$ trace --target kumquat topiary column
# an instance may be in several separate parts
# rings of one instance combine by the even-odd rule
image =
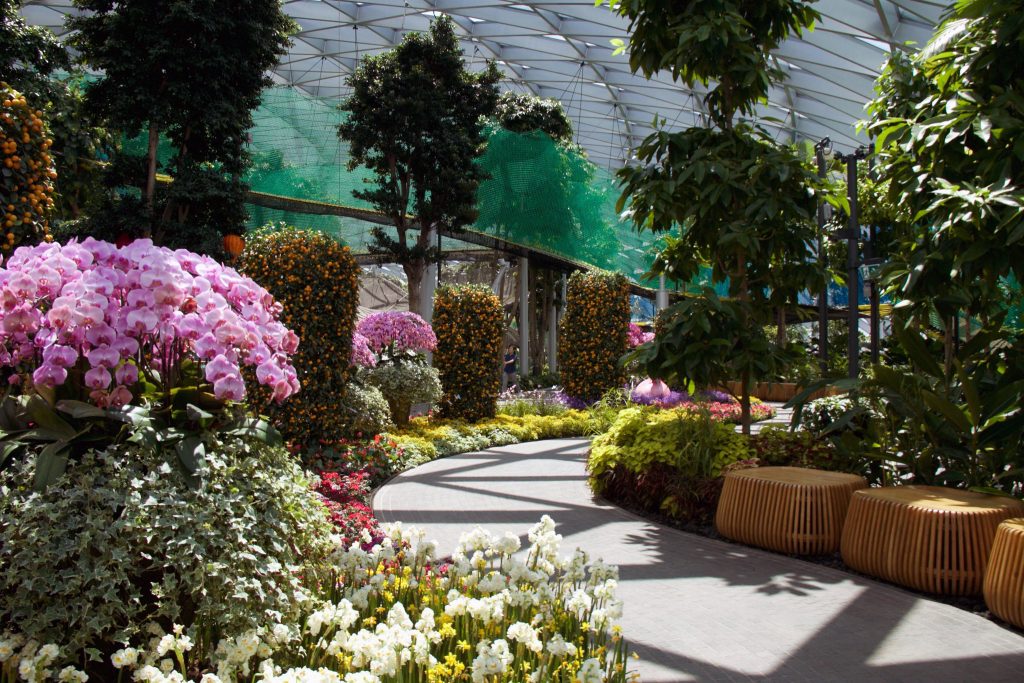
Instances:
[[[610,389],[622,386],[625,378],[618,360],[628,351],[628,327],[630,319],[629,284],[625,277],[619,274],[595,272],[576,272],[569,279],[565,314],[560,324],[559,339],[559,360],[564,392],[569,396],[589,403],[597,400]]]
[[[438,340],[433,362],[439,373],[444,393],[441,403],[441,412],[445,417],[458,418],[474,421],[494,416],[500,387],[501,349],[503,334],[503,319],[501,301],[489,288],[476,286],[445,286],[436,291],[433,327]]]
[[[359,268],[348,247],[322,233],[288,227],[274,231],[265,230],[249,236],[241,260],[241,269],[270,292],[283,307],[280,320],[299,336],[300,343],[293,361],[301,386],[300,392],[282,405],[266,407],[271,418],[287,439],[304,444],[316,441],[333,441],[344,437],[349,418],[338,407],[343,404],[346,384],[352,374],[351,351],[357,305]],[[253,405],[262,410],[258,402]]]
[[[14,248],[22,243],[32,245],[49,238],[47,216],[54,207],[53,182],[57,175],[50,149],[53,144],[41,110],[34,109],[24,96],[4,83],[0,83],[0,177],[0,223],[2,227],[0,246],[3,258],[9,256]]]

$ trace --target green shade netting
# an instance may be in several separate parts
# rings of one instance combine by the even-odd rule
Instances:
[[[653,254],[649,236],[636,234],[628,220],[621,219],[614,209],[619,192],[610,173],[595,166],[576,150],[559,146],[543,133],[517,134],[493,125],[487,128],[488,146],[478,162],[491,177],[480,185],[478,196],[479,218],[471,230],[585,265],[621,272],[635,281],[649,268]],[[369,174],[361,167],[348,171],[348,145],[338,139],[336,130],[345,115],[337,109],[338,101],[314,98],[288,87],[276,87],[265,90],[262,104],[255,113],[250,148],[255,166],[246,179],[252,190],[293,199],[372,210],[371,206],[353,196],[353,191],[364,187]],[[280,221],[328,232],[346,241],[356,252],[365,252],[373,224],[354,218],[318,215],[250,205],[250,227]],[[444,239],[444,249],[474,248],[457,240]]]

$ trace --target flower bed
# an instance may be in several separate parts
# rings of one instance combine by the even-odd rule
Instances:
[[[174,626],[168,634],[154,624],[149,637],[131,641],[108,658],[118,677],[154,683],[200,680],[204,683],[236,681],[349,683],[432,682],[441,680],[625,682],[629,677],[626,645],[615,623],[622,614],[622,603],[615,597],[618,569],[590,559],[578,549],[571,557],[559,557],[560,538],[551,519],[546,516],[527,534],[532,546],[519,557],[520,539],[510,532],[497,539],[480,529],[464,535],[449,564],[437,564],[433,545],[419,531],[391,525],[382,540],[365,551],[358,546],[338,549],[321,575],[301,593],[302,614],[293,620],[269,619],[257,628],[221,638],[214,648],[205,649],[197,629]],[[0,635],[0,679],[80,681],[87,679],[75,654],[54,643],[40,644],[10,630]]]

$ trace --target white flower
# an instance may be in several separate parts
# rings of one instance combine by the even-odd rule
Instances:
[[[482,683],[490,676],[499,675],[505,672],[507,668],[512,662],[512,656],[509,650],[507,641],[500,639],[492,643],[487,640],[480,641],[477,645],[477,656],[472,663],[472,677],[473,683]]]
[[[85,683],[89,680],[89,676],[84,672],[79,670],[72,666],[66,666],[59,672],[58,681],[65,683]]]
[[[170,634],[168,634],[161,637],[156,648],[156,656],[161,657],[171,650],[173,650],[176,643],[176,637]]]
[[[551,655],[555,657],[573,657],[576,652],[576,648],[573,644],[566,641],[560,633],[557,633],[546,642],[546,648]]]
[[[214,674],[210,673],[205,673],[200,680],[200,683],[223,683],[221,678]]]
[[[174,661],[168,658],[169,659],[163,659],[160,663],[160,669],[165,676],[170,674],[174,669]]]
[[[580,683],[602,683],[603,679],[603,674],[599,660],[593,658],[589,658],[583,662],[577,674],[577,681]]]
[[[613,598],[617,587],[617,580],[609,578],[605,580],[603,584],[596,586],[594,590],[594,596],[599,599],[608,599]]]
[[[428,607],[424,608],[418,620],[415,625],[416,630],[426,633],[435,627],[434,611]]]
[[[131,667],[135,666],[138,660],[138,652],[135,648],[128,647],[115,651],[111,657],[111,662],[115,668],[120,669],[126,666]]]
[[[6,662],[14,653],[14,646],[10,640],[5,639],[0,641],[0,663]]]
[[[506,634],[508,639],[522,643],[526,648],[535,653],[541,652],[543,646],[539,638],[538,632],[531,626],[524,622],[516,622],[509,627]]]
[[[37,664],[44,666],[48,665],[54,661],[59,655],[59,649],[57,645],[53,644],[46,644],[40,648],[36,656],[37,660]]]
[[[521,546],[521,542],[518,536],[510,532],[505,532],[502,538],[495,542],[494,547],[497,552],[504,555],[511,555],[518,551]]]
[[[592,607],[592,598],[584,589],[577,589],[566,603],[566,610],[576,613],[577,617],[581,617]]]
[[[370,672],[362,671],[360,672],[355,672],[344,675],[344,683],[380,683],[380,678]]]

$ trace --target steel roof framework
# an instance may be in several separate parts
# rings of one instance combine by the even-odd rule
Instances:
[[[319,98],[339,98],[348,93],[344,81],[361,57],[394,47],[408,31],[425,31],[433,17],[447,13],[458,25],[469,68],[481,69],[486,59],[494,59],[505,76],[502,88],[561,100],[576,129],[576,138],[596,164],[611,169],[619,168],[660,118],[669,130],[689,127],[702,122],[702,90],[693,90],[663,74],[648,80],[629,71],[627,55],[614,55],[613,38],[627,39],[627,22],[591,0],[548,2],[496,0],[378,0],[370,3],[339,0],[285,0],[285,10],[300,26],[289,52],[270,73],[275,83],[294,87]],[[821,0],[815,5],[823,17],[814,30],[782,44],[773,57],[786,76],[758,109],[756,118],[782,140],[831,138],[837,149],[847,151],[868,141],[853,128],[872,94],[873,82],[889,50],[916,48],[927,42],[948,3],[925,0]],[[47,26],[62,35],[65,16],[76,12],[68,0],[27,1],[21,11],[30,23]]]

